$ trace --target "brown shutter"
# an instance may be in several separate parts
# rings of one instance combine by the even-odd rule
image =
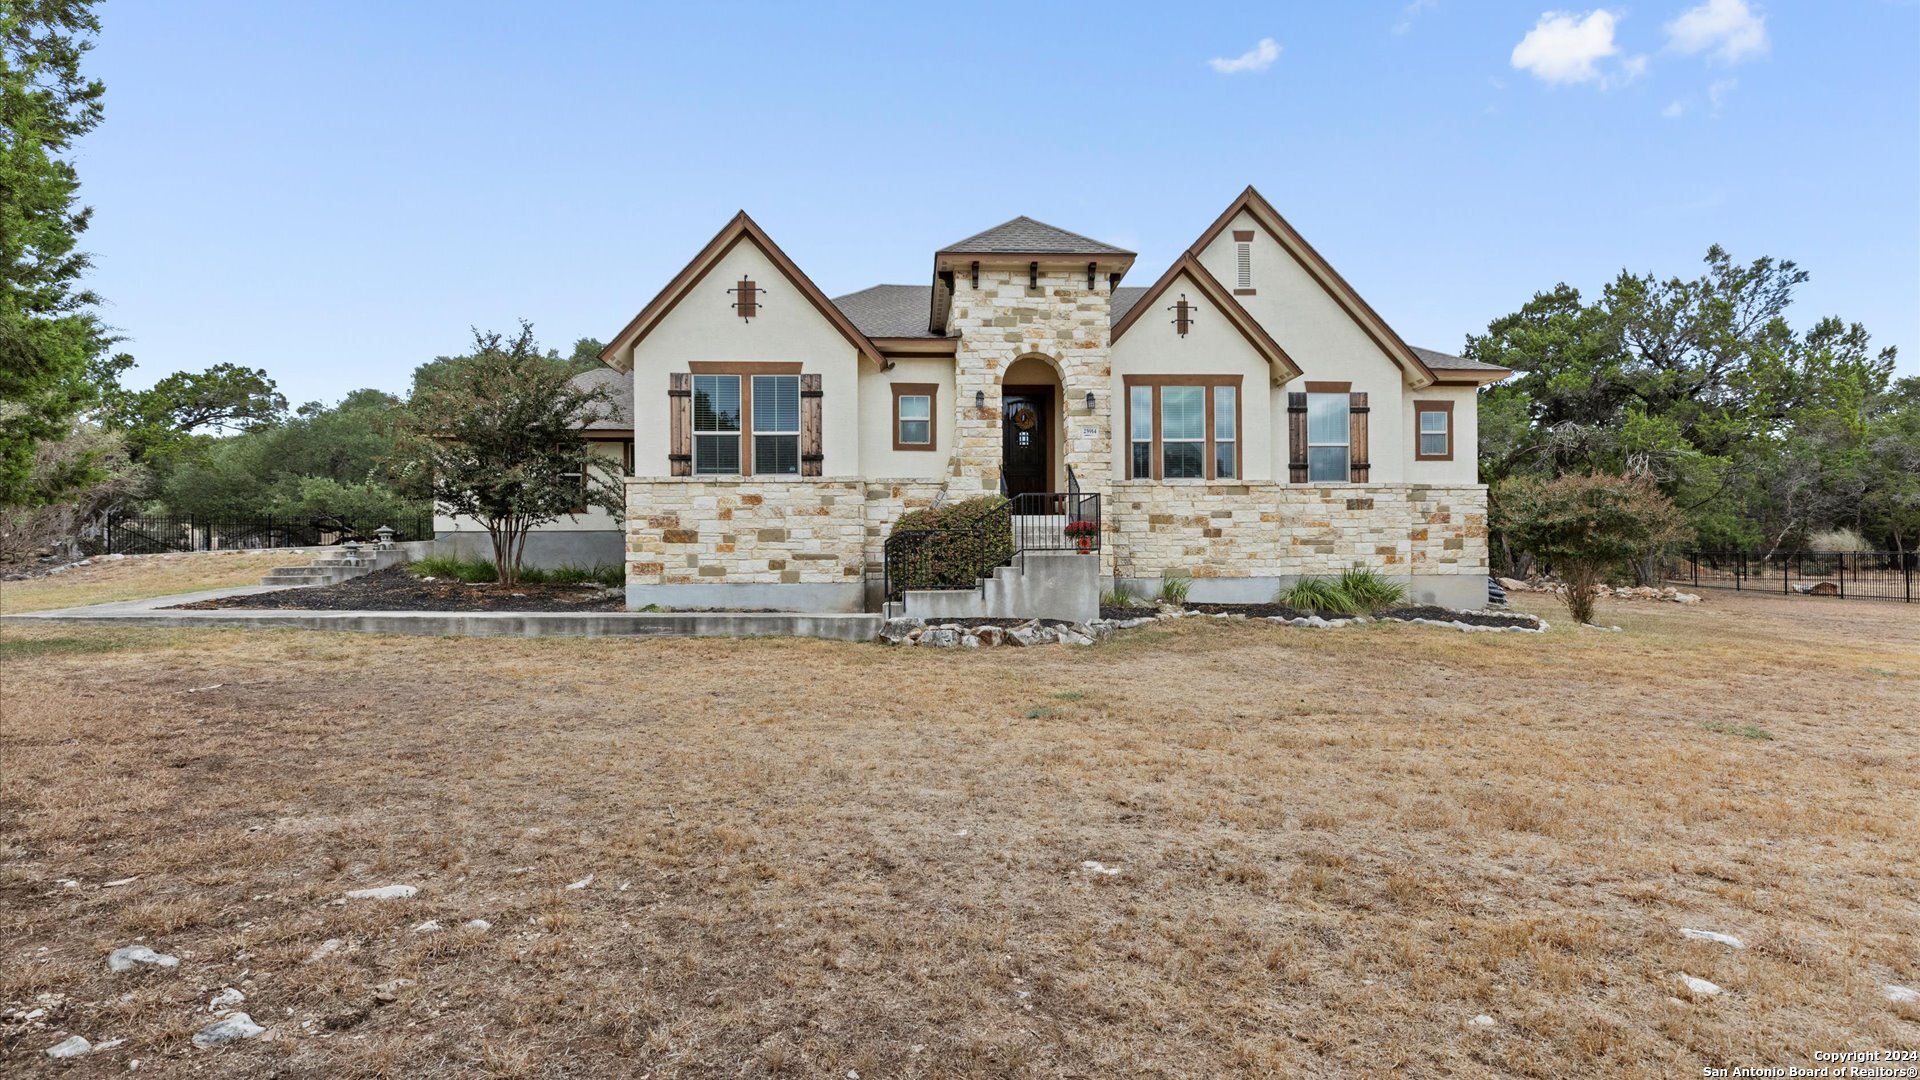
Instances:
[[[670,373],[669,402],[670,426],[669,460],[671,476],[689,476],[692,472],[692,431],[693,427],[691,373]]]
[[[1302,392],[1288,393],[1289,479],[1290,483],[1305,483],[1308,478],[1307,435],[1307,395]]]
[[[820,476],[822,472],[822,386],[820,373],[799,375],[801,416],[801,432],[800,439],[802,476]]]
[[[1350,483],[1365,483],[1369,482],[1368,419],[1369,411],[1366,392],[1352,392],[1350,396]]]

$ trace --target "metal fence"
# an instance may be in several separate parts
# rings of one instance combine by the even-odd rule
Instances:
[[[1912,552],[1778,552],[1765,556],[1734,552],[1688,551],[1665,559],[1663,575],[1667,583],[1686,586],[1842,598],[1915,602],[1918,555]]]
[[[422,511],[400,520],[358,523],[332,516],[283,518],[266,515],[255,518],[204,516],[172,518],[111,514],[82,542],[98,554],[139,554],[326,546],[352,541],[373,542],[375,529],[390,525],[397,541],[434,539],[433,514]]]

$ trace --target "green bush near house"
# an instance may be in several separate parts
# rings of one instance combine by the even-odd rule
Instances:
[[[1325,615],[1343,616],[1372,613],[1399,605],[1404,601],[1406,590],[1404,585],[1387,579],[1371,568],[1356,564],[1336,578],[1303,578],[1281,589],[1275,599],[1276,603],[1299,610]]]
[[[1161,602],[1178,606],[1185,604],[1189,595],[1192,582],[1191,578],[1181,575],[1171,575],[1162,577],[1158,598]]]
[[[1013,544],[1010,500],[996,496],[987,496],[909,512],[896,521],[887,543],[890,599],[897,599],[904,590],[970,588],[1013,557]]]
[[[491,560],[445,555],[436,555],[412,561],[408,565],[408,570],[416,576],[454,579],[469,583],[482,583],[496,581],[497,571]]]
[[[1147,606],[1140,597],[1133,593],[1130,587],[1124,584],[1117,584],[1113,591],[1103,594],[1100,599],[1100,604],[1104,607],[1127,609],[1142,608]]]

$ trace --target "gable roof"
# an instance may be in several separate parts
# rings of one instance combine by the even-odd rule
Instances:
[[[1125,313],[1113,321],[1110,342],[1117,342],[1136,321],[1182,276],[1189,277],[1215,307],[1280,374],[1280,383],[1304,373],[1285,351],[1232,295],[1200,262],[1191,250],[1177,259],[1157,281],[1131,300]]]
[[[1149,291],[1148,287],[1142,286],[1114,287],[1110,299],[1110,321],[1116,323],[1125,318],[1133,306]]]
[[[740,241],[753,242],[793,285],[861,354],[884,366],[884,361],[879,351],[742,209],[697,256],[605,346],[600,354],[602,361],[622,372],[631,370],[631,362],[621,360]]]
[[[935,256],[965,254],[1078,255],[1135,256],[1133,252],[1046,224],[1025,216],[1020,216],[949,245],[937,251]]]
[[[1435,381],[1435,373],[1297,231],[1252,186],[1248,186],[1188,249],[1190,254],[1198,255],[1224,231],[1242,211],[1248,212],[1308,273],[1401,371],[1416,390]]]
[[[832,302],[867,338],[920,338],[935,340],[954,336],[934,334],[929,328],[927,316],[931,287],[926,285],[897,285],[883,284],[834,298]]]
[[[634,379],[610,367],[602,366],[576,374],[569,382],[584,390],[605,389],[608,398],[605,414],[584,425],[584,430],[630,431],[633,427],[634,403]]]
[[[1446,383],[1473,382],[1495,382],[1511,374],[1510,369],[1419,347],[1411,347],[1414,353],[1420,357],[1435,374],[1437,382]]]

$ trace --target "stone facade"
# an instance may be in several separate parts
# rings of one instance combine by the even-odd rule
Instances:
[[[1391,575],[1485,575],[1488,560],[1486,494],[1483,486],[1363,485],[1313,486],[1258,482],[1240,484],[1127,481],[1116,484],[1105,509],[1117,573],[1126,578],[1155,579],[1167,576],[1288,578],[1336,574],[1358,562]]]
[[[939,481],[722,477],[628,479],[627,484],[627,526],[626,565],[628,585],[807,584],[860,584],[871,566],[877,574],[885,537],[893,521],[909,510],[931,505],[943,485]]]

